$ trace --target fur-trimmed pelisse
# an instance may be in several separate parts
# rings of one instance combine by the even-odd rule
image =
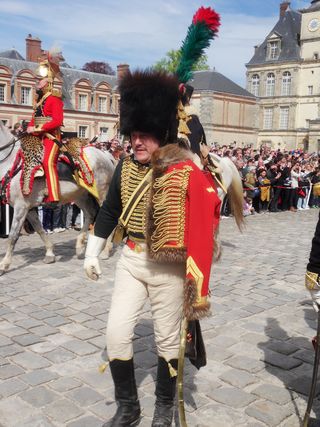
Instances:
[[[179,97],[179,84],[177,78],[165,72],[148,69],[126,73],[120,82],[119,88],[120,96],[120,132],[125,135],[130,135],[133,131],[146,133],[150,133],[160,141],[160,145],[176,142],[178,122],[176,116]]]

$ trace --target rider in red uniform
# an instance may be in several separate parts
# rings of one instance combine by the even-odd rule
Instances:
[[[43,139],[44,151],[43,166],[47,183],[48,191],[48,196],[45,201],[48,202],[55,202],[59,201],[59,184],[57,168],[57,163],[59,152],[59,147],[54,139],[60,141],[61,137],[60,132],[60,128],[63,124],[63,103],[61,99],[61,95],[56,91],[52,87],[54,76],[59,72],[59,68],[57,64],[50,61],[50,58],[39,65],[48,71],[48,77],[42,79],[37,86],[38,101],[34,108],[34,113],[28,127],[27,132],[38,136]]]

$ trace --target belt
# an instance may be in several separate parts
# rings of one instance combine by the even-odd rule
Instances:
[[[130,249],[137,253],[140,253],[145,251],[145,247],[144,247],[138,242],[136,242],[128,238],[126,244]]]
[[[35,126],[39,126],[49,122],[53,119],[51,117],[43,116],[39,116],[34,118],[34,122]]]

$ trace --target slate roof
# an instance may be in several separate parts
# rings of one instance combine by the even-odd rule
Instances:
[[[320,0],[314,0],[311,2],[311,6],[308,8],[303,10],[303,12],[307,12],[320,10]]]
[[[252,65],[273,64],[271,63],[283,62],[298,61],[301,59],[300,50],[299,39],[301,24],[301,13],[294,10],[288,9],[282,17],[280,17],[278,22],[263,42],[257,49],[251,60],[247,64],[248,66]],[[273,33],[277,33],[281,38],[281,49],[279,57],[276,59],[268,59],[266,55],[268,39]]]
[[[24,59],[20,53],[15,49],[11,49],[9,50],[0,52],[0,57],[11,59],[13,59],[24,60]]]
[[[220,73],[215,71],[195,71],[193,79],[189,83],[193,86],[195,91],[210,91],[222,93],[227,93],[239,96],[249,97],[255,99],[255,97],[249,92],[226,77]]]
[[[63,98],[65,109],[69,109],[73,110],[74,108],[72,104],[72,92],[74,83],[81,79],[89,79],[94,89],[99,83],[104,82],[108,83],[111,87],[113,91],[116,90],[117,84],[117,77],[109,75],[85,71],[72,68],[68,66],[66,67],[60,67],[63,76]],[[7,57],[0,53],[0,65],[3,65],[12,70],[13,78],[23,69],[29,69],[35,73],[38,67],[38,63],[27,61],[23,59],[12,59]],[[93,104],[91,108],[94,108]]]

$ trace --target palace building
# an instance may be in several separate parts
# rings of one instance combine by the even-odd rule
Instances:
[[[55,87],[61,90],[64,104],[64,126],[62,130],[68,132],[76,132],[78,136],[90,139],[99,134],[102,139],[110,139],[117,134],[117,128],[119,108],[119,96],[116,89],[118,80],[122,73],[128,69],[128,65],[122,64],[117,67],[117,76],[89,72],[72,68],[63,62],[60,67],[63,76],[55,78]],[[29,34],[26,40],[26,59],[19,53],[13,49],[0,53],[0,120],[9,127],[22,120],[30,120],[32,115],[35,96],[36,74],[38,62],[43,56],[44,52],[41,47],[41,40]]]
[[[247,89],[259,99],[258,134],[258,145],[267,144],[274,148],[289,149],[303,148],[308,151],[320,151],[320,0],[313,0],[308,8],[301,10],[292,10],[289,1],[281,2],[279,20],[261,44],[255,47],[254,55],[246,65],[247,69]]]
[[[250,145],[256,146],[257,138],[257,127],[258,107],[256,97],[249,92],[220,73],[213,71],[196,71],[190,84],[194,87],[194,91],[191,102],[204,128],[208,145],[214,144],[225,145],[233,144],[240,147]]]
[[[55,87],[60,88],[63,94],[64,108],[64,132],[76,132],[78,136],[91,139],[96,135],[100,135],[100,140],[108,140],[116,135],[119,116],[119,96],[117,90],[118,79],[130,67],[124,63],[117,66],[117,76],[89,72],[69,67],[66,63],[62,63],[60,67],[63,75],[55,80]],[[215,71],[196,71],[192,83],[195,89],[192,100],[195,111],[199,116],[206,132],[208,143],[247,145],[251,144],[256,145],[257,135],[257,106],[256,97],[221,74]],[[30,120],[35,96],[36,72],[39,62],[45,52],[42,48],[40,39],[29,35],[26,39],[26,59],[18,52],[13,49],[0,53],[0,118],[6,125],[11,126],[22,120]]]

